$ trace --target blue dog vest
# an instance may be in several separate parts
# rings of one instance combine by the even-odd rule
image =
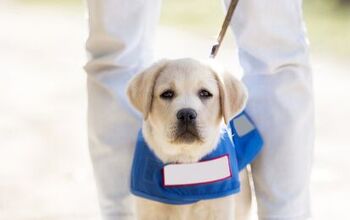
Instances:
[[[224,179],[218,181],[193,185],[171,186],[164,185],[164,178],[163,169],[165,165],[152,151],[147,145],[142,135],[142,131],[140,129],[137,139],[131,172],[131,180],[130,184],[132,193],[137,196],[164,203],[181,205],[194,203],[200,200],[219,198],[233,194],[240,191],[239,173],[246,165],[253,161],[261,149],[263,144],[262,138],[256,128],[252,121],[246,113],[242,112],[241,114],[232,119],[221,135],[220,141],[215,149],[199,161],[207,161],[224,156],[228,155],[231,175]]]

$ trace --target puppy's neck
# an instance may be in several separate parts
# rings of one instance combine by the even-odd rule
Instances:
[[[220,138],[220,129],[219,127],[216,133],[211,140],[206,141],[206,142],[190,144],[172,144],[161,138],[155,136],[155,133],[152,128],[150,124],[144,121],[142,130],[144,138],[149,147],[155,154],[163,163],[192,163],[197,162],[203,157],[212,151],[216,148]]]

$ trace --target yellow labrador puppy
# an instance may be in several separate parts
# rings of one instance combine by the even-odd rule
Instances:
[[[198,161],[216,147],[219,140],[221,127],[241,111],[245,106],[247,95],[245,87],[231,74],[219,70],[211,64],[188,58],[174,60],[161,60],[133,78],[129,83],[127,90],[128,97],[132,105],[143,114],[144,120],[142,130],[145,141],[157,157],[165,163],[192,163]],[[241,193],[217,199],[204,200],[188,205],[171,205],[157,202],[137,197],[137,213],[138,219],[157,220],[172,219],[177,220],[242,219],[246,217],[250,206],[250,189],[246,172],[241,172]]]

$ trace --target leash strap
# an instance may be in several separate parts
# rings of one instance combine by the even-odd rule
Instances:
[[[230,23],[233,14],[238,2],[238,0],[231,0],[231,2],[230,4],[227,12],[219,34],[217,38],[216,42],[212,47],[210,55],[210,58],[215,58],[221,45],[224,38],[226,32]]]

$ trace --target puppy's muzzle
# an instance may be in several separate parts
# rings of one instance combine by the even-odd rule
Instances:
[[[200,139],[198,133],[196,126],[196,121],[197,115],[196,111],[190,108],[185,108],[178,111],[176,116],[178,121],[177,125],[176,134],[176,141],[179,142],[190,143],[195,141],[196,140]]]

